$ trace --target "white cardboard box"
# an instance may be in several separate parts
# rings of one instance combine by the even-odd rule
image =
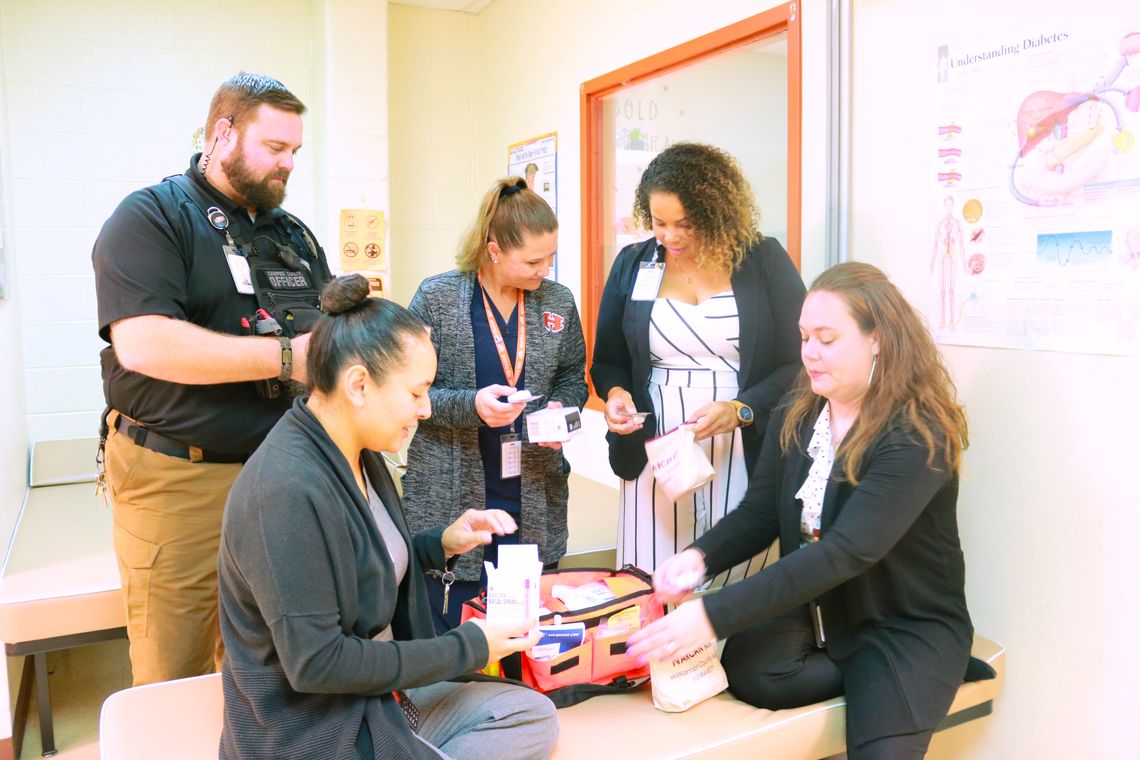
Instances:
[[[573,433],[582,427],[581,415],[579,407],[564,407],[562,408],[547,408],[526,415],[527,435],[529,443],[564,442],[570,438]]]

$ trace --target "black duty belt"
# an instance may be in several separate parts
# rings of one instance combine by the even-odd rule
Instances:
[[[150,429],[136,423],[119,413],[115,425],[116,429],[131,440],[137,445],[159,453],[193,462],[233,464],[231,463],[243,463],[248,459],[248,455],[229,452],[212,451],[186,445],[161,435]]]

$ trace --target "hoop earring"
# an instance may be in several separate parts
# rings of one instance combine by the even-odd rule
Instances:
[[[868,377],[867,386],[870,387],[874,376],[877,365],[877,354],[873,354],[872,359],[872,366]]]

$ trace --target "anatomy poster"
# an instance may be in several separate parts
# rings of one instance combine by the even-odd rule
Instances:
[[[1129,19],[1109,18],[1092,14],[1071,14],[1064,28],[1041,28],[1028,14],[1023,28],[984,32],[982,37],[947,41],[936,49],[938,106],[935,155],[931,156],[930,294],[929,321],[939,340],[946,343],[1087,353],[1132,354],[1140,348],[1140,145],[1140,6]]]

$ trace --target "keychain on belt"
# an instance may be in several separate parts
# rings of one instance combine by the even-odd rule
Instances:
[[[457,578],[455,574],[452,570],[448,569],[444,571],[440,577],[444,589],[442,611],[445,616],[448,613],[450,588]]]

